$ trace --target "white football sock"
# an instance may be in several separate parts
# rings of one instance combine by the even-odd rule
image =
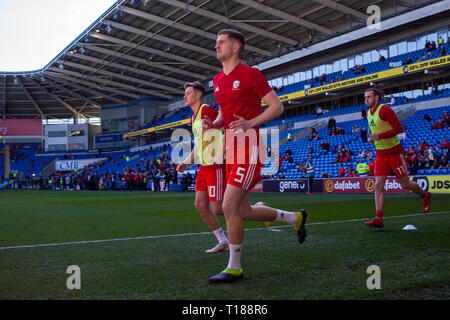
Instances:
[[[275,220],[276,221],[285,222],[293,225],[296,224],[297,220],[297,216],[294,212],[290,212],[277,209],[277,216]]]
[[[226,236],[221,227],[219,227],[219,228],[211,232],[216,236],[217,240],[221,243],[228,243],[228,240]]]
[[[242,244],[238,245],[229,244],[229,252],[230,254],[229,259],[228,268],[233,269],[239,270],[241,268],[240,259],[241,261],[242,248]]]

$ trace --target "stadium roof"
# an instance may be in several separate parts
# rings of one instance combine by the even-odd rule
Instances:
[[[208,81],[221,69],[214,50],[217,31],[226,28],[238,29],[246,35],[246,46],[241,58],[252,66],[366,26],[368,15],[365,11],[369,5],[378,5],[382,8],[383,18],[406,12],[437,1],[396,1],[402,7],[393,7],[391,0],[343,0],[339,1],[325,0],[189,0],[185,1],[171,0],[120,0],[46,66],[40,70],[16,73],[0,72],[0,116],[4,118],[83,118],[98,117],[102,106],[127,103],[146,97],[171,101],[183,95],[183,84],[187,81],[199,80]]]

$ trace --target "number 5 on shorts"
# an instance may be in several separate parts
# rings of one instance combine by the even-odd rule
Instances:
[[[235,178],[235,181],[239,183],[240,184],[241,184],[245,175],[245,169],[247,169],[243,167],[239,167],[236,172],[236,175],[240,177],[239,178]]]

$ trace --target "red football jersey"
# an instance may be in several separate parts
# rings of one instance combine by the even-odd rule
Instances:
[[[213,121],[217,118],[218,114],[218,111],[212,107],[208,105],[204,105],[203,110],[202,108],[201,118],[202,120],[206,118],[207,117],[212,121]],[[191,125],[193,125],[193,123],[196,119],[198,115],[198,110],[199,112],[201,108],[200,107],[197,111],[197,113],[191,117]]]
[[[257,69],[240,63],[227,75],[222,71],[214,77],[213,82],[214,90],[217,102],[219,104],[224,122],[224,128],[227,129],[232,121],[237,120],[234,116],[234,113],[241,116],[248,120],[257,117],[262,111],[261,99],[272,90],[263,74]]]

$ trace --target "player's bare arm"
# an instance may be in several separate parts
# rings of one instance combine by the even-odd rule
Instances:
[[[196,146],[194,146],[194,148],[191,152],[189,156],[181,163],[177,166],[176,170],[181,173],[185,171],[189,165],[194,163],[196,155],[197,155],[198,151]]]
[[[216,119],[213,121],[208,117],[207,116],[203,119],[202,120],[203,130],[214,129],[219,129],[223,128],[224,122],[221,112],[220,111]]]

